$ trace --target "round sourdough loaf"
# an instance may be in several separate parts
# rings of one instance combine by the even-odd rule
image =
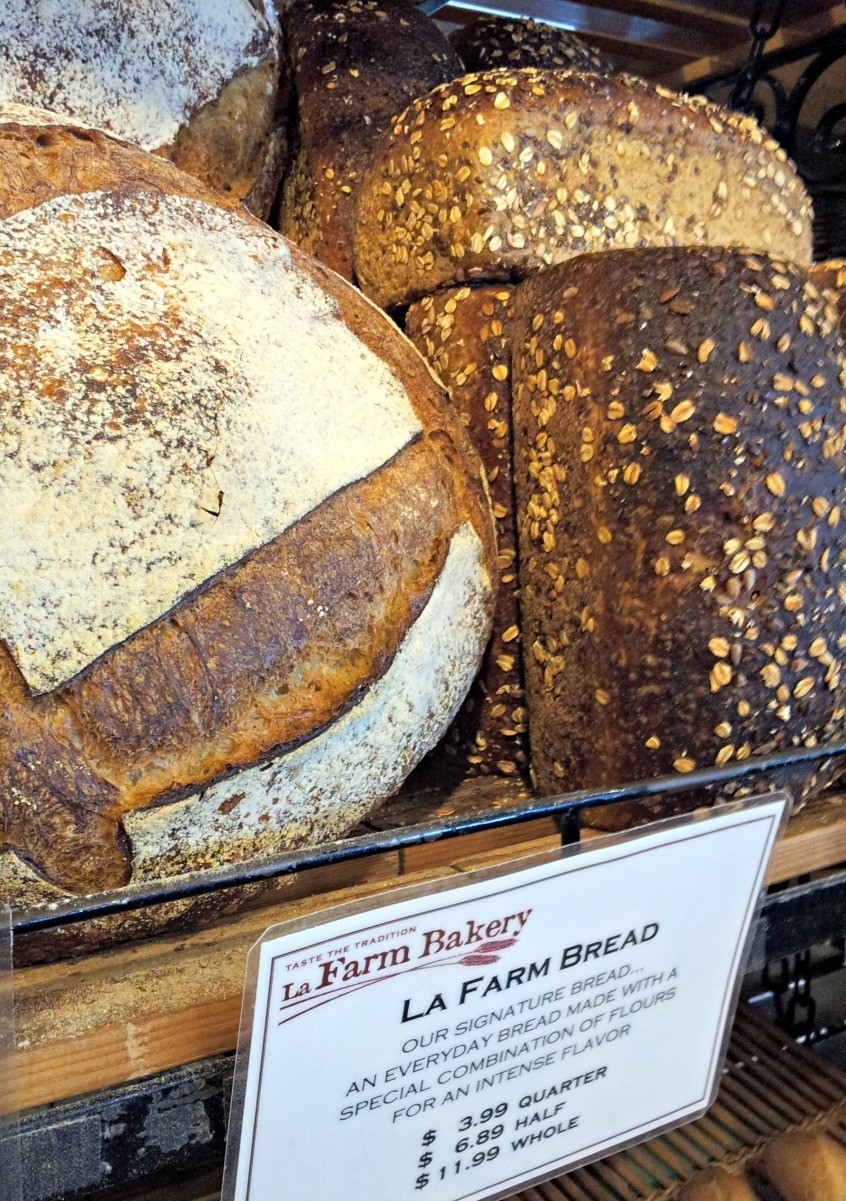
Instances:
[[[782,149],[752,119],[732,114],[698,97],[686,97],[626,75],[610,78],[571,72],[524,69],[469,75],[440,87],[410,105],[376,149],[360,190],[355,235],[356,272],[363,291],[384,307],[404,304],[441,287],[471,280],[518,279],[586,251],[623,247],[707,244],[772,249],[797,262],[810,263],[810,206],[802,184]]]
[[[490,631],[495,540],[480,467],[443,395],[412,345],[358,293],[255,220],[131,173],[99,190],[58,194],[0,220],[0,486],[6,520],[0,526],[0,840],[0,888],[21,902],[146,879],[340,834],[393,791],[451,722],[475,674]]]
[[[264,216],[269,210],[284,165],[286,142],[283,126],[285,95],[281,80],[278,20],[272,0],[75,0],[58,17],[40,13],[27,4],[6,4],[0,11],[0,99],[41,107],[111,132],[133,144],[166,157],[214,187],[245,200],[254,211]]]
[[[605,786],[725,764],[794,746],[810,746],[843,730],[846,677],[841,665],[846,645],[846,552],[841,533],[845,465],[846,363],[835,315],[805,271],[768,257],[715,248],[611,251],[581,257],[533,277],[519,289],[513,326],[515,461],[521,555],[521,597],[532,764],[542,791]]]
[[[475,774],[517,775],[528,771],[528,748],[519,621],[517,542],[512,463],[513,449],[510,364],[511,352],[510,329],[515,288],[503,284],[449,289],[411,305],[406,316],[406,332],[442,380],[486,469],[497,530],[497,566],[499,582],[492,637],[480,672],[442,748]]]
[[[510,19],[489,15],[477,19],[452,35],[451,40],[467,71],[485,71],[498,68],[517,68],[532,67],[545,69],[572,68],[609,75],[615,70],[611,62],[575,34],[539,21],[516,18]]]
[[[279,230],[348,280],[353,280],[353,224],[358,189],[370,155],[394,118],[414,98],[461,73],[461,63],[437,25],[410,0],[296,0],[285,15],[286,47],[296,99],[295,155],[282,192]]]

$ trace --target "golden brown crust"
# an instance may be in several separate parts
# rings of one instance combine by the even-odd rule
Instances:
[[[100,191],[144,189],[188,196],[214,205],[239,211],[241,207],[237,200],[207,186],[165,160],[98,131],[67,121],[60,124],[42,123],[35,119],[25,124],[6,119],[0,122],[0,219],[40,204],[60,195]]]
[[[497,561],[499,585],[492,637],[479,675],[445,744],[473,773],[510,775],[528,770],[528,753],[519,622],[517,542],[513,489],[510,358],[510,328],[514,288],[499,286],[451,289],[412,305],[406,317],[406,332],[442,380],[485,466],[497,529]]]
[[[460,73],[460,62],[438,27],[409,0],[298,0],[286,14],[288,54],[297,97],[297,153],[283,191],[279,230],[347,279],[353,280],[352,225],[358,188],[372,150],[394,118],[412,99]]]
[[[280,64],[274,57],[240,73],[226,84],[218,97],[198,111],[179,131],[173,144],[159,152],[171,160],[182,170],[200,179],[210,187],[244,201],[255,215],[263,218],[268,215],[287,160],[287,140],[285,128],[285,91],[280,86]]]
[[[715,1167],[699,1171],[679,1190],[677,1201],[756,1201],[756,1197],[745,1177],[722,1167]]]
[[[618,247],[712,244],[775,248],[789,259],[810,263],[810,208],[804,188],[782,149],[749,118],[740,118],[698,97],[690,98],[627,76],[608,78],[572,72],[525,69],[465,76],[416,101],[401,115],[375,151],[360,190],[355,235],[356,270],[362,289],[383,307],[404,304],[440,288],[465,281],[518,279],[583,252]]]
[[[765,1173],[785,1201],[842,1201],[846,1193],[846,1149],[829,1135],[818,1131],[792,1131],[776,1138],[765,1148],[762,1159]]]
[[[717,250],[652,250],[587,255],[535,277],[520,289],[515,318],[514,359],[516,474],[520,521],[522,609],[533,768],[543,791],[608,785],[732,762],[797,745],[813,746],[842,727],[845,688],[840,663],[845,643],[846,558],[839,533],[844,477],[844,364],[833,312],[801,270],[762,256]]]
[[[478,72],[501,68],[577,69],[600,74],[614,73],[614,64],[575,34],[533,19],[504,18],[488,15],[479,18],[452,35],[450,39],[468,72]]]

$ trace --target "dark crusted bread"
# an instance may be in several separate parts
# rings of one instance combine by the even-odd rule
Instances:
[[[0,876],[0,894],[24,903],[185,870],[338,834],[394,790],[450,724],[475,674],[490,631],[495,541],[479,463],[443,393],[410,343],[361,295],[259,222],[180,191],[181,173],[161,163],[145,177],[133,150],[125,182],[119,179],[123,150],[106,137],[37,145],[44,132],[32,125],[34,159],[43,165],[60,144],[79,149],[81,190],[39,168],[46,199],[0,220],[0,340],[10,351],[0,364],[0,496],[11,519],[0,526]],[[90,191],[98,146],[102,187]],[[23,125],[13,143],[25,159]]]
[[[707,244],[774,248],[795,261],[810,262],[810,207],[805,190],[783,150],[750,118],[734,115],[699,97],[686,97],[628,76],[608,77],[528,69],[471,75],[438,88],[406,109],[376,150],[360,189],[356,234],[356,271],[363,290],[383,307],[400,305],[457,282],[520,278],[583,252],[618,247]]]
[[[513,492],[510,351],[510,326],[514,288],[505,285],[455,288],[421,300],[407,311],[406,332],[442,380],[486,468],[497,533],[499,587],[491,641],[480,671],[445,744],[477,774],[510,774],[527,772],[528,762],[518,592],[517,540]]]
[[[170,159],[211,186],[245,200],[254,212],[266,216],[284,166],[286,143],[283,122],[286,89],[281,69],[278,19],[271,0],[185,0],[178,4],[160,4],[152,0],[74,0],[58,22],[40,16],[27,4],[4,5],[0,13],[0,100],[47,108],[86,125],[108,130],[122,139]]]
[[[568,68],[602,74],[611,74],[615,70],[612,63],[577,35],[546,23],[530,19],[506,18],[486,14],[451,35],[450,39],[468,72],[474,72],[502,68],[521,68],[530,67],[543,69]]]
[[[410,0],[297,0],[286,13],[286,44],[296,97],[296,154],[283,190],[279,228],[287,236],[347,279],[353,280],[352,224],[358,187],[372,150],[396,115],[414,98],[461,73],[461,64],[440,29]]]
[[[836,306],[840,315],[841,330],[846,336],[846,259],[834,259],[815,264],[811,270],[811,277],[820,287],[828,289],[833,293]]]
[[[812,746],[843,729],[845,680],[839,660],[846,644],[846,570],[841,521],[844,481],[844,349],[833,311],[803,270],[766,257],[718,249],[665,249],[589,254],[534,277],[519,290],[514,323],[515,472],[520,522],[522,613],[533,769],[542,792],[609,785],[732,762],[794,746]]]

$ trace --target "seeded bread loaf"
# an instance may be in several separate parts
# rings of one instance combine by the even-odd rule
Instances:
[[[255,213],[268,213],[284,164],[286,144],[283,122],[285,91],[281,70],[278,21],[272,0],[185,0],[181,3],[158,3],[153,0],[74,0],[57,21],[25,4],[4,5],[0,13],[0,100],[48,109],[86,125],[102,128],[129,142],[170,159],[211,186],[245,200]]]
[[[296,96],[296,153],[283,190],[279,230],[347,279],[353,280],[352,227],[357,190],[372,150],[394,118],[415,97],[461,73],[461,64],[440,29],[410,0],[295,0],[286,17],[286,44]]]
[[[765,1149],[762,1158],[763,1170],[784,1201],[844,1201],[846,1197],[846,1149],[832,1137],[820,1131],[797,1130],[786,1133],[772,1140]]]
[[[729,763],[793,746],[812,746],[843,728],[845,680],[839,659],[846,645],[846,555],[840,530],[844,477],[844,349],[832,311],[804,271],[764,256],[714,249],[664,249],[609,252],[581,257],[532,278],[519,290],[513,327],[515,451],[526,684],[533,766],[541,791],[604,786]]]
[[[810,263],[810,207],[802,184],[781,148],[750,119],[722,110],[702,98],[682,96],[631,77],[602,78],[596,75],[527,69],[471,75],[438,88],[408,107],[376,150],[361,186],[355,237],[356,271],[363,290],[383,307],[404,304],[442,287],[466,281],[520,278],[583,252],[618,247],[706,244],[772,248],[798,262]]]
[[[528,763],[518,596],[517,540],[513,496],[510,354],[510,326],[514,288],[502,285],[452,289],[424,299],[407,310],[406,332],[442,380],[485,466],[497,529],[499,587],[492,636],[481,671],[448,738],[447,747],[477,774],[513,774],[527,771]]]
[[[841,330],[846,336],[846,259],[836,259],[826,261],[813,266],[811,273],[813,280],[819,286],[830,290],[834,295],[836,306],[840,315]]]
[[[475,72],[501,68],[520,68],[531,67],[544,69],[567,68],[609,75],[614,69],[610,61],[576,35],[552,25],[530,19],[508,18],[487,15],[477,19],[452,35],[450,39],[467,71]]]
[[[131,174],[121,184],[111,166],[100,190],[55,195],[0,220],[0,339],[15,350],[0,363],[0,494],[9,519],[0,525],[0,894],[21,904],[138,881],[339,834],[395,789],[451,722],[478,667],[490,630],[495,541],[480,466],[447,402],[413,347],[358,293],[253,219]]]

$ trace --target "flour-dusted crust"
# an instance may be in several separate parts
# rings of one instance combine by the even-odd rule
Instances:
[[[575,72],[523,69],[472,74],[437,88],[408,107],[376,149],[359,193],[355,240],[355,268],[362,289],[383,307],[404,304],[447,285],[468,281],[517,279],[587,251],[644,246],[685,245],[728,245],[773,250],[797,262],[810,263],[810,206],[804,187],[782,149],[751,119],[728,112],[699,97],[688,97],[628,76],[608,78]]]
[[[511,327],[514,287],[496,285],[448,289],[411,306],[406,316],[406,331],[443,382],[485,466],[497,529],[497,566],[499,583],[492,636],[481,670],[452,729],[442,745],[445,754],[455,757],[471,773],[511,775],[528,772],[528,745],[520,633],[519,584],[516,519],[513,492],[513,438],[511,408]]]
[[[498,68],[538,68],[542,69],[573,68],[593,73],[610,74],[615,70],[612,63],[576,34],[542,22],[523,18],[509,18],[487,15],[478,18],[451,36],[451,41],[469,72],[485,71]]]
[[[0,490],[8,513],[0,554],[0,697],[3,842],[60,888],[118,885],[134,872],[146,812],[156,805],[156,829],[167,827],[166,809],[191,814],[191,798],[249,770],[251,802],[225,824],[237,854],[249,853],[271,816],[256,817],[263,783],[269,807],[279,768],[296,748],[306,764],[316,735],[355,713],[390,669],[424,612],[452,614],[416,684],[432,704],[401,765],[410,769],[448,723],[474,674],[487,637],[492,603],[493,534],[479,466],[419,355],[370,304],[262,225],[201,201],[142,188],[61,196],[0,221],[0,288],[4,345]],[[351,807],[347,793],[326,787],[322,809],[311,824],[280,801],[272,817],[293,843],[341,828],[396,787],[395,748],[386,740],[368,791]],[[181,865],[224,855],[199,807]],[[451,676],[447,689],[427,677]],[[464,575],[451,567],[460,551]]]
[[[288,245],[228,213],[185,198],[91,193],[52,201],[0,223],[1,340],[17,348],[0,370],[5,413],[0,436],[5,501],[24,520],[0,525],[0,625],[27,683],[35,694],[53,689],[169,609],[205,580],[271,540],[333,494],[392,459],[421,429],[412,405],[388,367],[337,320],[337,305],[293,265]],[[348,403],[338,406],[334,388],[345,378]],[[314,435],[332,425],[332,444]]]
[[[112,133],[147,150],[171,157],[177,164],[221,190],[247,198],[273,162],[279,169],[284,90],[280,85],[280,55],[278,22],[271,0],[78,0],[59,15],[40,15],[22,3],[6,5],[0,15],[0,95],[2,99],[47,109]],[[267,209],[267,188],[258,199]]]
[[[520,520],[522,608],[532,764],[543,792],[593,787],[741,762],[751,755],[816,744],[841,732],[846,708],[846,677],[841,666],[846,646],[846,555],[842,535],[845,466],[846,364],[833,310],[803,270],[767,256],[713,249],[662,249],[586,255],[531,278],[519,290],[514,323],[515,470]]]
[[[363,174],[373,150],[391,121],[412,99],[461,73],[461,63],[437,25],[410,0],[296,0],[285,14],[286,47],[296,99],[296,153],[284,185],[280,213],[280,231],[350,281],[354,279],[352,246],[355,203]]]

